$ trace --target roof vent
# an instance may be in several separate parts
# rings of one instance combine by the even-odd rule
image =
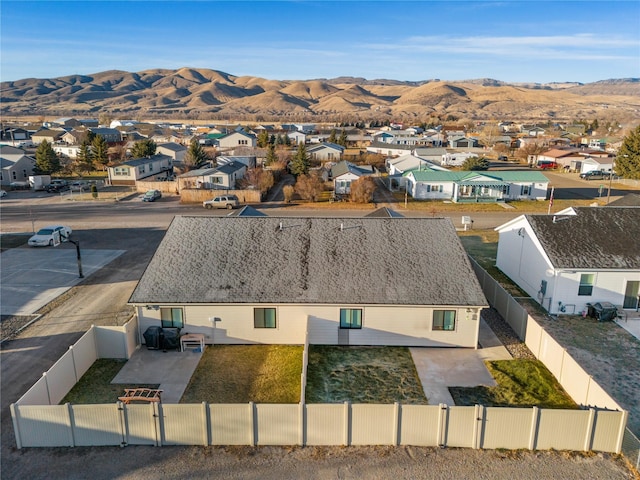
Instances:
[[[340,231],[343,231],[349,229],[361,229],[362,227],[362,225],[358,225],[348,226],[345,227],[343,222],[341,222],[340,227]]]

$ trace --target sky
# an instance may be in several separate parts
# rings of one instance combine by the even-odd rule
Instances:
[[[28,78],[52,78],[76,74],[88,75],[108,70],[135,72],[151,69],[207,68],[239,76],[252,76],[278,80],[302,80],[345,76],[410,81],[491,78],[508,82],[589,82],[613,78],[640,77],[640,2],[636,0],[620,1],[590,1],[512,0],[497,2],[473,1],[260,1],[256,2],[238,1],[59,1],[1,0],[0,5],[0,81],[10,81]]]

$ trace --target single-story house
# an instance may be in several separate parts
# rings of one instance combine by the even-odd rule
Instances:
[[[229,163],[236,162],[244,164],[248,168],[255,168],[257,164],[257,159],[255,155],[236,155],[232,156],[219,156],[215,159],[218,166],[221,166]]]
[[[413,152],[412,151],[416,147],[412,145],[396,145],[383,143],[383,142],[374,141],[366,148],[366,152],[379,154],[391,157],[392,156],[398,156]]]
[[[15,147],[4,145],[0,145],[0,185],[7,186],[14,182],[28,182],[29,176],[33,174],[33,169],[35,165],[35,159],[26,155],[23,150]]]
[[[12,146],[20,148],[21,146],[32,145],[30,133],[25,129],[21,128],[9,127],[4,127],[0,129],[0,140],[3,144]]]
[[[414,155],[421,158],[429,161],[435,163],[442,165],[444,162],[445,156],[449,153],[446,148],[442,147],[417,147],[413,152]]]
[[[183,162],[188,149],[183,145],[178,143],[172,142],[162,143],[157,144],[156,152],[161,154],[166,155],[172,158],[173,162],[183,163]]]
[[[243,146],[256,147],[257,141],[256,137],[252,135],[242,132],[235,131],[221,137],[217,139],[218,145],[221,149],[231,149]]]
[[[87,130],[74,130],[69,131],[65,132],[60,139],[62,141],[69,145],[80,145],[87,136]]]
[[[55,144],[52,147],[55,153],[73,159],[77,158],[79,151],[80,153],[81,146],[79,145]]]
[[[122,135],[120,131],[114,128],[99,127],[97,128],[90,128],[89,130],[96,135],[102,136],[107,143],[118,143],[122,141]]]
[[[331,175],[334,185],[334,193],[342,195],[351,193],[351,183],[364,176],[371,176],[376,172],[372,165],[356,165],[347,161],[342,161],[332,166],[331,171]]]
[[[387,172],[391,175],[401,175],[411,170],[428,169],[443,171],[447,171],[446,169],[414,154],[406,154],[399,157],[387,158],[385,163],[386,163]]]
[[[204,168],[193,170],[178,176],[180,189],[187,188],[218,189],[232,190],[236,188],[236,182],[244,177],[247,167],[244,163],[234,161],[212,168]]]
[[[602,170],[610,173],[613,169],[613,164],[616,158],[612,156],[608,157],[601,157],[597,156],[585,155],[581,163],[580,169],[580,173],[588,172],[594,170]]]
[[[535,171],[452,171],[414,170],[405,174],[407,192],[415,199],[427,199],[450,200],[454,202],[496,202],[514,200],[542,200],[546,199],[549,180],[541,172]]]
[[[292,144],[297,145],[301,143],[305,144],[306,142],[306,134],[302,132],[298,131],[294,131],[294,132],[287,133],[287,136],[290,140]]]
[[[454,148],[474,148],[478,146],[478,141],[476,138],[464,136],[454,136],[456,137],[448,136],[448,143],[449,147]]]
[[[499,233],[499,239],[496,266],[551,314],[584,312],[588,303],[607,302],[632,310],[638,309],[640,286],[640,209],[631,207],[577,207],[567,209],[553,215],[522,215],[496,228]]]
[[[108,172],[109,181],[111,185],[135,185],[138,180],[159,180],[169,177],[173,171],[173,165],[171,157],[160,154],[156,154],[152,156],[134,159],[126,161],[118,165],[109,167]]]
[[[176,216],[170,226],[129,300],[136,310],[141,334],[150,326],[179,327],[183,332],[203,334],[207,344],[304,344],[307,330],[311,344],[364,345],[385,345],[477,348],[481,309],[488,304],[451,221],[444,218],[328,218]],[[409,261],[399,265],[395,254],[383,252],[401,252]]]
[[[59,130],[41,129],[31,135],[31,139],[34,145],[38,145],[44,141],[46,141],[51,144],[57,141],[59,141],[66,132],[65,130]]]
[[[323,162],[326,161],[338,161],[342,160],[342,156],[345,148],[340,145],[335,144],[330,142],[325,142],[307,149],[308,154],[312,160]]]

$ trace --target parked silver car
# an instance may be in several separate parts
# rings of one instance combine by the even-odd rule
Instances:
[[[225,195],[216,197],[214,199],[203,202],[203,207],[208,209],[219,208],[233,209],[239,206],[239,201],[237,196],[233,195]]]

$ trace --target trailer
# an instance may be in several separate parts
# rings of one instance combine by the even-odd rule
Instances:
[[[51,181],[51,175],[30,175],[29,178],[29,184],[32,189],[36,191],[44,190],[50,185]]]

